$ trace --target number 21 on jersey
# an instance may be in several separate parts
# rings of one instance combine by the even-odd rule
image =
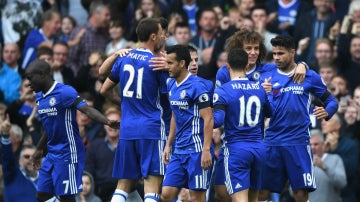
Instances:
[[[122,92],[124,97],[127,97],[132,98],[134,94],[134,90],[130,90],[130,88],[134,81],[135,77],[135,69],[132,65],[126,64],[124,66],[124,72],[129,72],[129,77],[124,87],[123,92]],[[136,87],[136,96],[134,96],[138,99],[142,99],[142,89],[143,75],[144,69],[143,67],[137,70]]]

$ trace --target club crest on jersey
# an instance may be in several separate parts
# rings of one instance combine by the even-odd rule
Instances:
[[[54,106],[56,104],[56,100],[55,97],[51,97],[49,101],[49,105],[52,106]]]
[[[260,73],[256,71],[257,72],[254,72],[252,77],[253,77],[254,80],[259,80],[259,79],[261,75]]]
[[[186,94],[186,90],[182,90],[180,94],[180,98],[183,99],[185,98]]]

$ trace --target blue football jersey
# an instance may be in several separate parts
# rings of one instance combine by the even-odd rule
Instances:
[[[193,75],[189,74],[180,84],[177,84],[175,79],[168,79],[168,85],[169,96],[171,108],[174,113],[176,125],[176,132],[175,149],[174,153],[181,154],[186,154],[198,152],[202,152],[203,142],[203,130],[204,124],[202,119],[200,115],[200,109],[203,107],[210,107],[210,98],[209,91],[208,87],[202,78]]]
[[[214,116],[215,122],[219,125],[224,124],[225,135],[223,140],[227,143],[238,142],[252,142],[261,143],[263,139],[264,116],[270,116],[270,108],[268,99],[264,88],[258,83],[260,82],[251,81],[247,78],[236,78],[215,89],[214,98],[214,110],[215,108]]]
[[[251,81],[258,81],[263,73],[271,71],[277,68],[275,64],[273,63],[263,63],[261,64],[257,64],[254,68],[247,72],[246,73],[247,78]],[[231,80],[229,71],[226,65],[219,69],[216,75],[216,87],[220,86],[230,81]]]
[[[38,112],[47,136],[48,138],[47,143],[48,157],[56,161],[57,160],[72,163],[76,163],[80,160],[84,160],[85,150],[82,139],[79,134],[78,125],[76,121],[76,110],[87,103],[83,100],[79,102],[78,101],[79,96],[75,89],[70,86],[55,82],[54,84],[47,93],[38,92],[36,95],[36,102],[38,106]]]
[[[165,128],[165,124],[162,118],[163,116],[163,109],[160,102],[160,95],[166,88],[166,76],[164,76],[165,72],[161,71],[154,71],[149,65],[149,60],[154,56],[150,50],[142,48],[138,48],[129,52],[126,56],[121,58],[119,57],[113,66],[110,77],[113,82],[120,83],[120,91],[122,115],[120,129],[120,139],[166,139]]]
[[[277,69],[274,70],[263,75],[262,80],[271,76],[271,83],[273,87],[273,91],[267,95],[271,104],[272,113],[269,125],[265,133],[265,144],[286,146],[291,145],[305,145],[309,144],[309,130],[310,120],[309,113],[312,97],[313,95],[319,98],[325,97],[323,101],[330,118],[337,110],[337,103],[334,97],[330,94],[328,94],[326,86],[319,75],[312,70],[307,70],[305,79],[302,84],[297,84],[288,76],[293,72],[285,73]]]

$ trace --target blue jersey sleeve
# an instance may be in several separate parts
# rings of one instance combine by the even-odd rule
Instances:
[[[226,101],[223,89],[221,87],[217,87],[219,88],[216,88],[213,96],[214,114],[213,113],[214,119],[214,128],[216,128],[221,126],[224,124],[225,118]]]
[[[169,73],[164,71],[160,71],[157,75],[158,77],[160,89],[160,91],[162,94],[166,94],[168,93],[167,86],[167,81],[169,77]]]
[[[195,103],[199,105],[199,109],[200,109],[212,106],[209,104],[211,103],[210,98],[210,94],[209,90],[206,85],[205,82],[201,81],[196,84],[195,86],[195,90],[193,96],[193,100],[194,98]]]
[[[76,90],[70,86],[67,86],[67,87],[63,89],[61,97],[62,97],[62,104],[64,108],[72,107],[73,106],[77,108],[77,109],[87,104],[82,98],[80,101],[80,98]]]
[[[337,112],[338,108],[338,103],[333,95],[327,91],[327,88],[321,77],[316,73],[311,70],[308,70],[312,72],[311,81],[311,92],[317,97],[321,99],[325,106],[325,109],[328,113],[328,117],[325,119],[328,120]]]
[[[113,82],[118,83],[120,80],[120,71],[122,59],[123,58],[119,57],[118,58],[115,63],[114,63],[109,77]]]
[[[230,75],[229,70],[228,70],[226,65],[224,66],[222,66],[217,72],[216,77],[216,81],[215,86],[218,87],[230,81],[231,79],[230,80]]]

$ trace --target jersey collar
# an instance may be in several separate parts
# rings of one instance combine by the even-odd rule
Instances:
[[[54,81],[54,82],[50,89],[44,94],[43,93],[43,97],[45,97],[53,91],[55,87],[58,82]]]
[[[189,77],[190,77],[191,73],[187,73],[189,74],[179,83],[178,84],[175,80],[176,84],[177,87],[184,83]]]

